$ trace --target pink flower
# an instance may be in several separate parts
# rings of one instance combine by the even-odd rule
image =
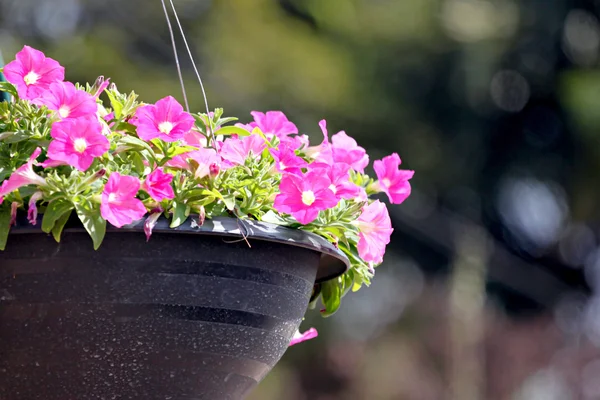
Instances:
[[[159,218],[162,214],[163,210],[159,208],[154,210],[153,210],[151,214],[147,217],[144,223],[144,231],[146,236],[147,242],[149,241],[152,234],[153,229],[157,223]]]
[[[200,148],[200,149],[187,153],[182,154],[175,157],[165,164],[169,167],[185,169],[194,172],[194,176],[196,179],[200,179],[210,174],[211,168],[213,164],[218,166],[221,160],[214,149],[204,148]]]
[[[243,165],[247,157],[251,155],[259,156],[266,147],[266,144],[263,138],[258,135],[253,134],[253,135],[246,136],[241,139],[237,138],[230,138],[224,141],[218,152],[224,161],[223,167],[228,168],[237,165]]]
[[[42,198],[43,194],[41,191],[36,191],[31,197],[28,206],[28,220],[32,225],[36,225],[37,221],[37,219],[38,211],[36,203]]]
[[[88,169],[96,157],[101,156],[108,151],[110,145],[107,139],[102,133],[102,127],[95,117],[93,118],[87,118],[67,119],[54,123],[51,130],[51,135],[54,140],[51,141],[48,148],[48,156],[51,161],[55,163],[62,162],[72,166],[83,172]]]
[[[357,145],[357,142],[352,138],[347,135],[344,131],[341,131],[331,137],[332,143],[333,161],[339,163],[346,163],[353,169],[359,172],[364,172],[364,168],[369,164],[369,158],[364,148]]]
[[[300,169],[307,167],[307,162],[303,159],[295,154],[293,149],[284,144],[280,144],[279,149],[270,149],[270,152],[273,157],[275,161],[275,167],[276,171],[281,173],[285,172],[297,174],[301,174],[302,170]]]
[[[64,68],[56,61],[50,58],[45,57],[43,53],[28,46],[24,46],[22,50],[16,54],[16,59],[5,66],[3,71],[7,81],[15,85],[17,89],[19,97],[25,100],[33,100],[39,97],[43,91],[47,90],[53,82],[59,82],[64,80]]]
[[[288,136],[288,135],[298,133],[296,125],[289,121],[283,112],[279,111],[268,111],[265,113],[257,111],[253,111],[250,113],[254,118],[254,122],[249,123],[247,126],[251,128],[251,132],[254,128],[258,128],[268,137],[272,135],[276,136],[280,138]]]
[[[387,194],[391,203],[396,204],[402,203],[411,193],[411,186],[408,181],[413,177],[415,171],[407,170],[399,170],[398,168],[401,163],[400,158],[396,152],[380,160],[375,161],[373,166],[379,181],[378,183],[379,189]]]
[[[318,171],[310,171],[303,175],[283,174],[279,188],[280,192],[276,197],[274,203],[274,208],[281,213],[286,213],[291,215],[302,224],[307,224],[316,219],[320,211],[328,209],[336,206],[339,201],[329,187],[331,183],[330,179],[322,174]]]
[[[331,166],[319,163],[311,163],[309,168],[329,177],[331,184],[329,187],[338,200],[342,198],[347,199],[356,199],[360,201],[359,197],[361,197],[361,188],[350,181],[350,174],[349,176],[350,165],[343,163],[336,163]]]
[[[320,145],[307,149],[307,154],[315,159],[315,161],[331,165],[334,163],[343,163],[347,164],[353,169],[362,173],[369,162],[369,159],[365,149],[357,145],[357,142],[343,131],[341,131],[331,137],[331,143],[329,142],[328,133],[325,120],[320,120],[319,125],[323,133],[324,139]]]
[[[140,138],[147,141],[155,138],[159,138],[166,142],[173,142],[182,139],[191,130],[194,125],[195,120],[190,114],[184,111],[182,107],[171,95],[160,100],[154,105],[147,105],[139,107],[136,111],[135,116],[131,122],[137,127],[137,133]]]
[[[319,123],[319,127],[321,128],[324,138],[320,145],[307,148],[305,152],[310,157],[314,159],[317,163],[329,165],[333,165],[333,153],[331,145],[329,141],[327,128],[326,127],[326,121],[322,119]]]
[[[289,345],[290,346],[296,345],[297,344],[317,337],[318,333],[316,329],[315,328],[311,328],[304,333],[300,333],[299,330],[295,333]]]
[[[62,119],[71,118],[88,117],[97,114],[98,106],[94,97],[82,90],[78,90],[72,82],[57,82],[51,84],[48,90],[44,92],[38,102],[46,106],[51,110],[56,111],[58,116]]]
[[[101,213],[102,217],[113,225],[119,228],[134,221],[141,219],[146,213],[146,209],[144,205],[140,200],[135,197],[140,188],[140,182],[138,178],[132,176],[122,175],[115,172],[110,175],[109,179],[104,188],[101,198]]]
[[[98,99],[101,94],[107,89],[110,84],[110,78],[106,79],[105,80],[104,76],[99,76],[96,81],[93,87],[95,88],[95,92],[93,95],[94,99]]]
[[[33,171],[33,165],[37,158],[41,152],[41,148],[37,148],[30,157],[27,163],[23,165],[13,172],[9,179],[4,181],[0,189],[0,198],[2,198],[14,191],[23,186],[30,185],[45,186],[47,181]]]
[[[385,204],[377,200],[372,203],[364,207],[361,214],[355,223],[358,227],[360,231],[359,235],[358,250],[360,257],[366,262],[378,264],[382,262],[386,246],[390,241],[390,237],[393,231],[390,218]]]
[[[159,202],[165,199],[173,199],[175,196],[171,183],[174,177],[170,174],[164,172],[159,168],[148,175],[141,188],[146,191],[150,196],[153,199]]]

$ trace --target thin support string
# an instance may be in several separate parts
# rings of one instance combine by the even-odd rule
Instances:
[[[190,111],[189,105],[185,88],[183,77],[178,55],[174,34],[171,23],[166,6],[165,1],[161,0],[168,27],[170,33],[171,41],[175,59],[178,75],[187,112],[189,113]]]
[[[172,9],[177,23],[182,37],[192,64],[200,85],[204,99],[207,115],[210,113],[209,108],[208,102],[204,86],[195,62],[193,58],[192,53],[189,46],[181,24],[176,10],[174,5],[173,0],[169,0]]]

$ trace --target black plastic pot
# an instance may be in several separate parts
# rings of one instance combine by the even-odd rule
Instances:
[[[37,228],[21,221],[11,231],[6,251],[0,253],[0,399],[14,400],[163,399],[204,399],[208,400],[241,399],[268,373],[283,355],[305,312],[314,283],[340,275],[348,267],[346,258],[325,240],[314,235],[273,225],[225,218],[208,221],[199,228],[189,221],[178,229],[169,229],[166,221],[159,221],[150,242],[146,243],[141,224],[109,230],[100,249],[94,252],[88,234],[76,222],[66,227],[60,245]]]

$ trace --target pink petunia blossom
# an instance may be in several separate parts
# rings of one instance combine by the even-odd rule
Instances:
[[[158,101],[155,105],[148,105],[142,106],[137,109],[134,117],[131,122],[137,127],[137,133],[140,138],[147,141],[155,138],[159,138],[166,142],[172,142],[180,140],[191,130],[194,125],[195,121],[192,115],[184,111],[182,106],[172,96],[168,96]]]
[[[344,131],[341,131],[331,137],[333,158],[334,162],[339,163],[346,163],[353,169],[359,172],[363,173],[365,168],[369,163],[369,158],[364,148],[358,145],[356,141],[345,133]]]
[[[12,173],[8,180],[5,180],[0,188],[0,198],[2,198],[21,187],[27,185],[46,186],[46,180],[33,171],[33,166],[37,158],[41,153],[41,148],[37,148],[32,154],[27,162]]]
[[[390,241],[390,237],[393,231],[390,219],[386,205],[378,200],[364,207],[361,214],[355,223],[359,229],[359,236],[358,249],[360,257],[366,262],[378,264],[382,262],[386,246]]]
[[[379,189],[387,194],[391,203],[396,204],[402,203],[411,194],[411,187],[409,180],[414,176],[414,171],[410,170],[400,170],[398,166],[402,163],[397,153],[393,153],[392,155],[384,157],[382,160],[378,160],[374,162],[373,166],[379,181],[378,182]]]
[[[280,111],[268,111],[265,113],[252,110],[251,114],[254,118],[254,121],[247,124],[235,124],[251,132],[256,128],[260,129],[269,141],[275,136],[278,138],[281,144],[285,144],[293,150],[295,150],[302,146],[308,146],[308,135],[296,135],[298,130],[295,124],[288,120],[284,113]]]
[[[257,111],[253,111],[250,113],[255,120],[247,125],[250,129],[251,132],[254,128],[258,128],[268,137],[272,135],[282,138],[292,134],[298,133],[298,130],[295,124],[288,120],[287,116],[282,111],[268,111],[265,113]]]
[[[108,140],[102,133],[102,127],[97,119],[95,118],[87,118],[67,119],[54,123],[51,130],[51,135],[54,140],[51,141],[48,148],[48,157],[53,165],[65,163],[74,167],[81,171],[87,170],[93,162],[95,158],[101,156],[108,151],[110,145]]]
[[[110,78],[105,79],[104,76],[99,76],[95,82],[93,87],[95,88],[95,92],[91,95],[95,98],[93,99],[98,99],[101,94],[107,89],[110,84]]]
[[[307,224],[316,219],[320,211],[337,206],[338,200],[335,195],[330,189],[331,181],[327,176],[320,173],[320,171],[310,171],[305,174],[300,175],[288,174],[283,175],[279,188],[280,192],[276,197],[274,203],[274,208],[281,213],[286,213],[291,215],[302,224]]]
[[[159,218],[162,214],[163,210],[160,208],[156,208],[158,209],[152,210],[151,214],[147,217],[144,223],[144,232],[146,236],[147,242],[149,241],[152,234],[153,229],[157,223]]]
[[[165,172],[159,168],[150,173],[147,177],[142,186],[142,189],[148,193],[151,198],[159,202],[165,199],[173,199],[175,196],[171,183],[174,177],[170,174]]]
[[[32,48],[28,46],[24,46],[22,50],[16,54],[16,59],[5,66],[3,71],[7,81],[16,86],[19,97],[25,100],[35,100],[55,82],[60,82],[64,80],[65,70],[57,61],[47,57],[40,51]]]
[[[314,328],[310,328],[310,329],[303,333],[300,333],[299,329],[294,335],[289,345],[290,346],[292,346],[300,343],[317,337],[318,333],[316,329]]]
[[[57,115],[62,119],[71,118],[88,117],[95,116],[98,109],[98,104],[93,96],[82,90],[78,90],[72,82],[57,82],[51,84],[48,90],[44,92],[37,102],[46,106],[51,110],[56,111]]]
[[[28,208],[28,220],[32,225],[36,225],[37,221],[38,211],[36,203],[43,197],[43,193],[40,191],[36,191],[31,197],[29,201]]]
[[[319,125],[323,133],[324,139],[320,145],[311,147],[307,149],[306,153],[313,158],[317,162],[332,165],[335,163],[343,163],[347,164],[353,169],[362,173],[369,162],[369,159],[365,149],[357,145],[357,142],[343,131],[341,131],[333,135],[330,143],[325,120],[320,120]]]
[[[321,120],[319,123],[319,127],[321,128],[324,138],[321,144],[316,146],[309,147],[304,151],[308,156],[314,159],[314,162],[321,164],[332,165],[333,163],[333,153],[331,145],[329,141],[328,133],[325,120]]]
[[[347,164],[343,163],[335,163],[330,166],[320,163],[313,163],[308,166],[312,170],[318,171],[322,174],[327,175],[331,181],[331,185],[329,187],[338,199],[355,199],[360,201],[361,193],[361,188],[352,182],[350,180],[350,176],[349,171],[351,167]]]
[[[289,173],[300,174],[302,173],[302,169],[308,166],[307,162],[303,159],[295,154],[294,150],[288,146],[284,144],[280,144],[278,149],[271,149],[269,150],[275,161],[275,167],[276,171],[281,173],[285,172]]]
[[[221,160],[220,158],[214,149],[204,148],[199,148],[201,149],[179,155],[167,162],[166,166],[173,168],[179,168],[192,171],[196,179],[200,179],[210,174],[212,164],[219,166]]]
[[[219,149],[219,153],[224,162],[222,166],[225,168],[230,168],[236,165],[244,165],[246,159],[251,155],[256,156],[260,155],[267,146],[263,138],[253,133],[252,135],[246,136],[241,139],[233,137],[225,140]]]
[[[141,186],[139,179],[135,177],[124,175],[114,172],[110,176],[104,188],[101,198],[101,213],[102,217],[114,226],[119,228],[134,221],[141,219],[146,213],[146,209],[143,203],[135,197]]]

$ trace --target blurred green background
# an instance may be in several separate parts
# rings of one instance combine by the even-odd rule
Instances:
[[[594,294],[600,280],[600,67],[600,0],[174,0],[206,86],[209,104],[248,121],[250,110],[281,110],[314,140],[321,140],[317,121],[326,117],[330,131],[344,130],[368,150],[373,160],[398,151],[406,168],[416,170],[411,199],[390,208],[395,230],[384,264],[378,270],[372,287],[346,298],[341,311],[325,321],[315,312],[308,314],[304,327],[317,326],[320,338],[292,348],[250,398],[254,400],[380,400],[494,399],[539,400],[600,399],[600,299]],[[68,80],[92,83],[99,74],[110,78],[123,91],[135,90],[148,103],[170,94],[182,99],[162,7],[159,0],[0,0],[0,49],[8,62],[25,43],[40,49],[66,66]],[[204,110],[201,92],[179,39],[186,85],[193,110]]]

